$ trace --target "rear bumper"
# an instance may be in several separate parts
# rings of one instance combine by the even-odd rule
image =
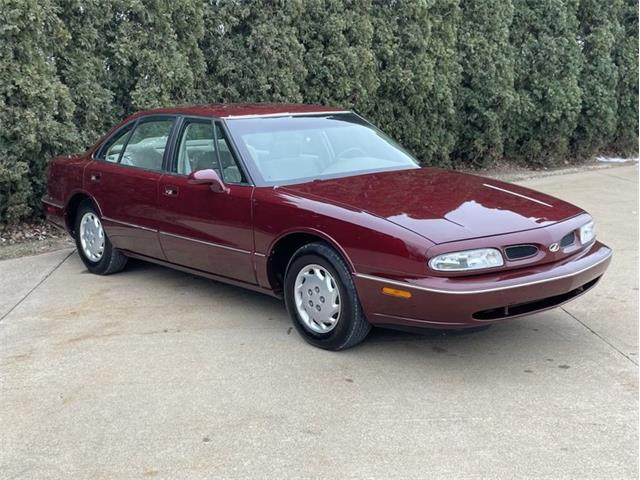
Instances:
[[[477,276],[452,278],[428,277],[413,279],[389,278],[355,273],[354,279],[365,314],[372,324],[435,328],[462,328],[476,326],[554,308],[573,299],[592,288],[604,273],[609,265],[612,253],[611,249],[597,241],[592,246],[565,261],[536,267]],[[381,289],[385,286],[410,291],[411,298],[399,298],[383,294]]]
[[[46,194],[41,200],[45,214],[47,220],[66,231],[68,231],[65,219],[65,212],[64,205],[57,202],[51,198]]]

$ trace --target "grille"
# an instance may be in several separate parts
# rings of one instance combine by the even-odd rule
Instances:
[[[593,287],[601,277],[598,277],[569,292],[526,303],[514,305],[510,305],[477,312],[472,315],[473,319],[486,321],[491,320],[496,320],[521,315],[529,314],[538,311],[552,308],[568,301],[578,296]]]
[[[574,232],[570,232],[570,233],[566,235],[562,238],[560,242],[560,246],[563,247],[563,248],[574,244],[575,240],[575,234]]]
[[[514,246],[510,246],[505,248],[505,254],[509,260],[517,260],[530,257],[535,255],[538,251],[537,247],[533,245],[516,245]]]

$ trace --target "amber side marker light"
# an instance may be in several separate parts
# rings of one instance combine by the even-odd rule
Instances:
[[[407,299],[411,298],[412,296],[411,292],[404,290],[397,289],[389,287],[383,287],[382,289],[382,293],[386,295]]]

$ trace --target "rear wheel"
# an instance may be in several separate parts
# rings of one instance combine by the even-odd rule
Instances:
[[[75,231],[75,237],[77,249],[81,259],[89,271],[96,274],[105,275],[121,271],[125,266],[128,258],[117,249],[113,247],[106,234],[102,225],[102,221],[93,203],[89,200],[85,200],[79,207],[76,214]]]
[[[320,348],[331,350],[339,350],[351,347],[361,342],[367,335],[371,327],[364,315],[349,271],[342,257],[334,250],[325,244],[317,242],[305,245],[295,253],[286,271],[284,291],[285,302],[289,313],[297,330],[307,342]]]

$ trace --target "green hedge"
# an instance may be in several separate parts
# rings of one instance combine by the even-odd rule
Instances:
[[[598,153],[637,154],[638,142],[638,0],[290,0],[286,1],[238,0],[0,0],[0,222],[15,222],[38,214],[47,161],[57,153],[81,151],[122,117],[139,109],[185,103],[253,101],[322,103],[356,109],[399,140],[426,165],[482,168],[504,160],[538,167],[588,158]]]

